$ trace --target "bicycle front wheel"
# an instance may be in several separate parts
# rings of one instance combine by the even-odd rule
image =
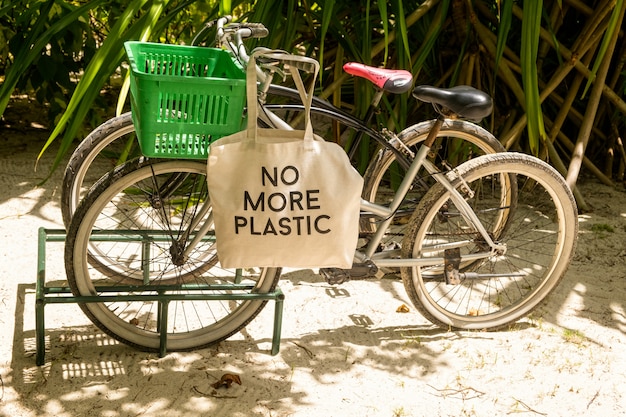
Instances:
[[[192,250],[186,250],[203,225],[211,226],[211,213],[206,184],[206,166],[204,162],[172,160],[168,161],[139,158],[122,165],[97,182],[79,205],[71,221],[66,240],[65,261],[68,283],[75,295],[102,297],[103,303],[82,303],[81,308],[96,326],[119,341],[144,350],[159,350],[162,332],[167,332],[167,350],[186,350],[207,346],[227,338],[249,323],[265,305],[266,301],[232,298],[245,285],[248,292],[268,293],[275,289],[280,273],[278,268],[235,270],[226,270],[220,267],[215,248],[216,242],[212,227],[202,233]],[[167,329],[163,328],[159,302],[141,299],[141,295],[155,293],[172,295],[176,298],[168,302]],[[205,299],[208,293],[218,299]]]
[[[492,252],[471,221],[467,220],[451,198],[451,193],[440,184],[436,184],[423,198],[410,221],[410,228],[404,239],[402,247],[403,258],[433,258],[433,265],[400,269],[407,293],[418,310],[432,322],[446,328],[469,329],[496,329],[505,327],[528,314],[556,287],[564,275],[574,253],[578,229],[577,210],[574,198],[562,177],[552,167],[536,158],[524,154],[503,153],[474,159],[458,167],[456,173],[447,174],[453,185],[464,197],[487,230],[490,236],[503,249]],[[459,249],[460,256],[458,282],[445,282],[444,267],[454,268],[452,249]],[[480,260],[462,261],[478,253],[489,253]]]

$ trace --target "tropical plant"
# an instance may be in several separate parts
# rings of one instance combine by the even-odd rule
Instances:
[[[322,62],[323,70],[317,94],[358,114],[365,112],[372,95],[372,86],[367,82],[347,76],[341,69],[343,63],[351,60],[381,66],[411,69],[417,82],[443,86],[469,84],[490,92],[495,101],[495,112],[485,123],[508,149],[531,153],[548,160],[561,171],[573,188],[583,168],[608,184],[623,179],[625,155],[620,132],[625,126],[626,104],[623,100],[626,45],[623,34],[624,0],[542,0],[400,0],[355,2],[351,0],[233,1],[134,0],[129,3],[112,0],[97,0],[89,2],[31,1],[0,2],[0,21],[14,23],[14,32],[3,29],[0,34],[7,38],[19,36],[18,41],[9,40],[9,52],[0,48],[0,58],[5,60],[5,81],[0,92],[0,113],[14,87],[35,86],[28,71],[41,60],[60,59],[51,55],[71,56],[77,67],[66,64],[81,80],[75,89],[60,77],[49,77],[48,83],[65,84],[63,88],[73,93],[47,144],[63,133],[60,155],[70,149],[94,100],[113,74],[123,76],[123,41],[130,39],[187,43],[202,22],[228,11],[237,19],[262,22],[270,29],[270,37],[259,41],[262,45],[315,56]],[[380,124],[397,130],[417,120],[432,116],[432,110],[405,95],[387,97],[383,111],[377,117]],[[68,33],[81,34],[82,50],[77,56],[68,46]],[[16,7],[30,6],[23,17],[16,19]],[[27,22],[28,30],[20,32],[15,25]],[[363,146],[362,160],[367,161],[370,150]],[[42,5],[50,7],[46,12],[37,12]],[[84,24],[96,21],[98,26]]]
[[[5,49],[0,49],[1,62],[0,73],[4,78],[0,91],[0,116],[4,111],[15,89],[33,92],[42,102],[51,103],[51,124],[56,125],[41,153],[63,132],[63,139],[53,167],[55,169],[62,157],[71,147],[76,137],[86,135],[81,130],[86,120],[94,117],[93,108],[103,104],[97,102],[103,87],[111,84],[112,79],[119,79],[124,69],[120,66],[125,57],[123,44],[126,40],[139,39],[166,42],[189,41],[195,30],[209,16],[216,16],[219,10],[216,2],[177,1],[168,8],[169,0],[101,0],[67,2],[59,0],[18,0],[0,3],[0,20],[3,24],[0,33],[9,40]],[[91,125],[97,124],[102,120],[96,116]]]
[[[619,131],[624,129],[626,106],[621,97],[624,87],[624,62],[626,44],[622,31],[625,0],[597,0],[591,5],[579,0],[512,1],[447,0],[416,2],[354,2],[337,0],[318,3],[307,10],[297,9],[298,2],[290,2],[283,8],[275,8],[275,2],[261,2],[252,9],[252,17],[265,23],[284,36],[273,40],[278,47],[304,46],[306,53],[317,55],[324,65],[321,96],[332,98],[334,103],[354,106],[356,112],[363,113],[371,95],[371,86],[359,80],[353,80],[340,71],[341,63],[350,60],[393,67],[411,68],[417,82],[445,86],[469,84],[488,91],[493,95],[496,105],[488,126],[508,149],[532,153],[553,163],[574,187],[582,165],[604,183],[612,184],[614,179],[623,180],[626,156]],[[401,128],[411,120],[419,119],[428,108],[401,95],[389,102],[385,113],[378,116],[383,125]],[[577,193],[579,204],[585,207],[582,197]]]
[[[4,112],[14,89],[32,91],[41,102],[51,103],[51,114],[60,113],[58,107],[63,107],[66,101],[63,93],[73,89],[72,77],[75,77],[94,54],[99,34],[92,29],[87,19],[87,7],[62,3],[16,1],[0,6],[0,37],[6,41],[0,43],[0,57],[2,64],[4,79],[0,89],[0,115]],[[100,4],[103,0],[94,0],[93,6]]]

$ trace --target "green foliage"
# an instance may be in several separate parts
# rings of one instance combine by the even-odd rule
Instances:
[[[53,1],[40,1],[36,2],[20,1],[11,2],[0,10],[3,37],[9,39],[0,53],[2,57],[4,81],[0,89],[0,114],[3,113],[15,88],[34,91],[39,101],[51,103],[52,115],[59,113],[65,104],[67,92],[72,90],[73,84],[70,77],[78,74],[85,64],[93,55],[96,48],[96,39],[86,18],[88,8],[101,4],[103,0],[94,0],[89,7]]]
[[[585,97],[586,94],[596,76],[599,67],[607,51],[611,39],[616,30],[619,30],[618,21],[619,23],[619,14],[623,4],[623,0],[616,0],[616,4],[611,14],[608,28],[604,34],[603,39],[592,69],[591,71],[591,75],[588,79],[581,97]]]
[[[494,76],[497,76],[497,70],[500,66],[500,62],[504,53],[512,23],[513,15],[513,0],[503,0],[501,3],[501,9],[496,10],[496,15],[498,18],[499,23],[497,31],[497,41],[495,57]]]
[[[536,1],[525,1],[524,5],[522,23],[522,42],[520,56],[522,67],[521,73],[525,95],[525,103],[528,122],[528,135],[531,154],[538,155],[540,138],[545,137],[545,130],[543,122],[543,114],[541,108],[541,103],[539,97],[539,90],[537,64],[537,58],[539,43],[539,34],[541,26],[542,6],[542,2]]]
[[[124,41],[135,38],[141,34],[141,38],[148,39],[156,19],[162,11],[162,2],[158,1],[152,4],[148,12],[139,21],[142,25],[131,26],[133,18],[146,3],[146,0],[134,0],[130,4],[117,19],[105,40],[85,69],[84,73],[74,92],[65,112],[58,122],[42,152],[49,146],[49,144],[65,129],[65,139],[62,144],[62,154],[66,151],[79,130],[82,121],[86,116],[91,104],[99,92],[94,86],[102,86],[119,65],[125,54],[123,46]]]
[[[614,233],[615,229],[611,225],[603,223],[598,223],[600,224],[593,224],[591,227],[591,231],[597,233],[604,233],[602,232]]]
[[[624,0],[595,0],[592,5],[576,0],[365,0],[361,2],[350,0],[253,0],[92,0],[15,0],[0,2],[0,77],[4,77],[0,92],[0,115],[15,90],[33,94],[41,101],[50,104],[50,117],[55,128],[47,145],[62,136],[60,157],[95,124],[99,124],[100,91],[113,81],[118,87],[125,75],[123,42],[132,38],[169,43],[188,43],[203,23],[229,12],[238,20],[261,22],[271,31],[268,38],[250,42],[249,48],[260,45],[316,57],[323,64],[317,94],[360,116],[365,115],[374,90],[369,82],[343,74],[341,66],[349,60],[377,66],[408,69],[414,74],[416,84],[429,84],[444,87],[467,83],[491,93],[495,104],[494,114],[483,122],[508,148],[532,153],[565,167],[577,140],[587,144],[589,138],[575,138],[581,123],[580,116],[588,106],[600,109],[595,141],[590,142],[592,160],[605,162],[607,154],[622,155],[603,132],[618,132],[626,119],[626,104],[620,97],[624,84],[623,61],[616,60],[613,73],[606,78],[615,93],[604,95],[611,102],[590,102],[585,96],[586,90],[568,98],[586,78],[588,88],[592,85],[607,53],[612,34],[622,26]],[[405,95],[387,95],[375,122],[396,132],[413,123],[433,116],[432,108]],[[361,157],[365,162],[371,153],[366,144]],[[615,170],[613,165],[603,169],[610,175]],[[619,108],[620,117],[607,113]],[[623,176],[624,160],[617,163]]]
[[[94,108],[109,105],[99,101],[102,88],[110,83],[112,77],[119,77],[120,65],[125,58],[123,42],[132,39],[140,39],[168,42],[187,42],[209,15],[217,16],[218,6],[214,0],[209,2],[154,0],[134,0],[130,2],[121,0],[64,1],[58,0],[19,0],[0,5],[0,38],[8,39],[7,43],[0,47],[0,76],[4,77],[0,90],[0,116],[16,90],[34,94],[39,101],[50,105],[50,124],[56,126],[42,152],[63,132],[63,140],[55,165],[59,162],[63,154],[71,148],[74,138],[85,135],[85,121],[93,121],[88,125],[92,127],[103,121]]]

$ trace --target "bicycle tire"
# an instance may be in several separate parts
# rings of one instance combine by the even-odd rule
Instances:
[[[129,295],[153,293],[162,276],[167,276],[167,289],[181,295],[189,294],[189,286],[211,284],[231,284],[237,282],[240,275],[234,270],[221,270],[216,254],[214,234],[206,235],[211,239],[201,241],[186,259],[174,257],[176,245],[183,246],[193,235],[185,235],[183,231],[199,212],[203,203],[209,204],[206,191],[206,166],[203,161],[151,160],[140,158],[120,166],[97,182],[82,200],[73,216],[67,233],[65,251],[65,263],[68,282],[73,294],[78,296]],[[192,300],[170,300],[168,312],[167,349],[182,351],[211,345],[229,337],[248,324],[267,303],[262,300]],[[161,333],[158,326],[157,301],[108,301],[100,303],[79,303],[81,309],[96,326],[115,339],[141,350],[154,351],[159,350]],[[280,275],[280,268],[245,270],[242,283],[249,283],[255,292],[264,293],[274,291]],[[92,245],[99,245],[99,252],[107,254],[99,261],[106,264],[117,263],[112,269],[124,267],[126,272],[114,275],[103,273],[90,261],[93,256]],[[157,190],[160,183],[182,172],[188,175],[177,191],[159,198]],[[131,230],[134,235],[143,234],[150,237],[142,242],[133,240],[125,230]],[[172,277],[177,274],[181,277],[177,285],[172,285]],[[138,276],[144,276],[143,286],[137,287]],[[231,294],[231,288],[219,291],[225,294]],[[135,286],[128,287],[128,277]],[[203,267],[210,264],[208,271]]]
[[[541,303],[559,283],[564,276],[575,250],[578,228],[577,209],[572,193],[558,172],[541,160],[527,155],[515,153],[503,153],[478,157],[459,166],[455,172],[448,174],[450,181],[465,197],[495,240],[506,245],[505,253],[497,253],[482,261],[473,263],[459,283],[447,285],[442,273],[444,265],[400,268],[406,292],[415,306],[427,319],[443,328],[493,330],[504,328],[528,314]],[[404,239],[402,247],[403,257],[444,257],[442,246],[458,246],[462,255],[485,250],[486,246],[473,227],[462,216],[450,198],[450,193],[440,184],[435,184],[425,195],[412,216],[409,230]],[[503,178],[515,177],[516,195],[512,203],[501,203],[504,194],[509,191],[499,188]],[[504,212],[507,217],[506,230],[495,230],[503,227],[503,222],[494,220]],[[475,193],[469,196],[468,189]]]
[[[98,179],[121,163],[139,155],[131,113],[128,112],[108,120],[92,131],[76,148],[70,157],[65,169],[62,182],[61,203],[62,217],[65,227],[69,227],[72,216],[80,201],[87,191]],[[133,148],[129,149],[129,145],[135,144]],[[132,140],[132,144],[127,143]]]
[[[502,144],[489,132],[476,124],[461,120],[446,120],[437,136],[436,142],[431,149],[429,159],[444,171],[476,156],[497,153],[506,151]],[[378,151],[372,159],[364,174],[364,186],[362,196],[365,200],[384,205],[389,205],[395,193],[395,187],[404,177],[404,171],[396,161],[396,155],[389,150],[383,148]],[[435,182],[423,169],[424,175],[418,177],[414,183],[413,188],[404,200],[401,207],[395,214],[394,222],[390,231],[384,238],[382,247],[388,249],[400,248],[408,221],[422,197]],[[396,146],[404,153],[416,153],[420,145],[428,136],[435,122],[432,120],[419,123],[404,130],[398,135],[399,142]],[[363,216],[361,222],[361,231],[366,234],[371,234],[375,232],[378,218]],[[449,146],[453,141],[457,142],[457,150],[451,150]],[[451,153],[464,151],[464,155],[455,155]],[[456,157],[456,161],[451,163],[452,157]],[[445,160],[447,166],[442,166]]]

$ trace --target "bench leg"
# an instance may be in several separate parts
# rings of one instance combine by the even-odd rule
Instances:
[[[281,290],[277,288],[276,292],[278,293],[275,299],[274,327],[273,331],[272,346],[271,354],[274,356],[278,354],[280,349],[281,336],[282,328],[282,324],[283,306],[285,297]]]

